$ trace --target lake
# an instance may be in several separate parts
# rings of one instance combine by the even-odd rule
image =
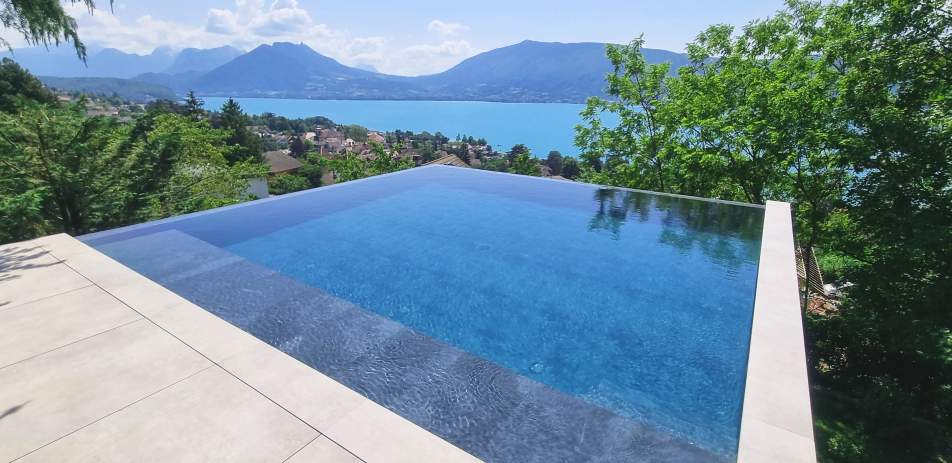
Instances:
[[[583,122],[580,113],[586,105],[572,104],[523,104],[480,102],[430,101],[319,100],[249,98],[235,98],[247,114],[272,113],[290,118],[303,118],[313,116],[325,116],[340,124],[359,124],[378,131],[408,130],[419,133],[425,130],[431,133],[441,132],[452,140],[459,134],[487,139],[495,150],[507,151],[516,144],[525,144],[535,156],[543,158],[552,150],[560,151],[564,155],[578,156],[579,151],[574,145],[574,126]],[[204,99],[206,109],[220,108],[227,98],[209,97]],[[606,122],[618,120],[611,115],[605,118]]]

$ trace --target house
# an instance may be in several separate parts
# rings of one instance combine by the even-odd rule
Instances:
[[[551,175],[552,169],[549,167],[544,165],[540,165],[540,172],[542,177],[551,177]]]
[[[461,167],[470,168],[470,166],[456,156],[450,154],[430,162],[421,165],[425,166],[437,164],[442,165],[447,165]]]
[[[314,141],[315,138],[317,134],[314,132],[307,132],[304,136],[305,139],[308,140]]]
[[[372,141],[377,143],[382,144],[386,142],[386,138],[379,133],[378,132],[368,131],[368,139]]]
[[[286,173],[296,173],[304,164],[298,160],[290,156],[287,152],[282,150],[283,151],[271,151],[264,153],[267,159],[266,163],[270,166],[268,174],[269,176],[269,180],[275,177],[276,175]]]
[[[348,150],[352,150],[355,147],[356,143],[353,139],[348,138],[344,140],[343,144]]]
[[[325,142],[322,149],[326,149],[328,152],[333,153],[342,152],[344,149],[344,145],[335,139],[332,139],[333,141],[330,140]]]
[[[335,142],[343,138],[343,134],[335,129],[330,128],[328,129],[321,129],[317,134],[317,141],[332,141],[329,139],[334,139]]]

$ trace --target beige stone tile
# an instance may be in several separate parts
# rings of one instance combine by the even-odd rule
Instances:
[[[0,311],[23,304],[91,285],[89,281],[66,266],[61,264],[58,260],[30,242],[4,245],[0,250]]]
[[[346,416],[326,431],[322,433],[368,463],[416,463],[424,461],[447,463],[463,462],[476,463],[480,460],[431,433],[373,402],[368,401]]]
[[[211,462],[282,462],[320,434],[218,367],[212,367],[72,434],[24,458],[22,462],[62,462],[66,463],[93,462],[139,463],[156,462],[198,463]]]
[[[813,440],[757,421],[751,421],[750,423],[746,423],[741,433],[737,463],[816,463],[816,454]]]
[[[222,362],[221,366],[306,422],[322,432],[369,400],[365,397],[265,343],[261,343]]]
[[[0,420],[0,461],[9,461],[47,444],[212,365],[208,360],[147,320],[140,320],[64,347],[0,369],[0,410],[16,410]]]
[[[361,463],[361,460],[324,436],[321,436],[306,446],[287,461],[287,463]]]
[[[752,337],[743,413],[743,419],[760,421],[799,435],[809,439],[813,438],[812,412],[806,362],[803,348],[765,336],[755,333]]]
[[[62,234],[50,235],[44,237],[33,239],[32,242],[41,247],[54,256],[59,259],[65,259],[94,250],[93,248],[67,234],[63,233]]]
[[[134,321],[143,317],[96,286],[90,286],[25,304],[0,312],[0,367],[8,365],[89,337]]]
[[[152,321],[182,341],[217,363],[255,345],[262,343],[262,341],[188,301],[180,305],[164,311],[150,317]]]
[[[80,254],[64,259],[66,264],[120,300],[147,317],[187,302],[187,300],[97,251],[92,251]]]

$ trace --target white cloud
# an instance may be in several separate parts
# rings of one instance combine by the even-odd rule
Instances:
[[[392,47],[395,39],[382,37],[350,37],[346,29],[337,29],[318,23],[294,0],[236,0],[233,8],[225,9],[211,8],[207,11],[205,25],[190,26],[175,22],[158,20],[148,15],[143,16],[131,23],[120,21],[117,16],[105,11],[97,11],[95,15],[89,15],[82,3],[64,6],[79,23],[81,36],[84,42],[118,49],[128,53],[149,54],[158,46],[169,46],[175,49],[194,48],[211,48],[227,45],[249,50],[262,44],[277,42],[305,43],[316,51],[336,59],[345,65],[371,64],[382,72],[401,75],[431,74],[442,71],[479,52],[467,40],[445,40],[439,44],[422,44],[399,48]],[[428,25],[428,30],[442,36],[454,36],[470,28],[460,24],[446,24],[436,19]],[[17,35],[3,32],[3,37],[14,40]]]
[[[468,31],[470,27],[457,23],[444,23],[439,20],[433,20],[428,26],[428,30],[443,36],[455,36],[461,31]]]

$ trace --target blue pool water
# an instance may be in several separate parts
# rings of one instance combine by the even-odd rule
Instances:
[[[95,235],[83,239],[109,255],[425,427],[487,461],[521,461],[495,457],[534,440],[492,447],[492,431],[462,430],[431,422],[433,411],[397,395],[448,373],[462,352],[511,372],[514,392],[538,384],[579,403],[587,417],[603,413],[647,427],[710,453],[708,461],[734,458],[740,422],[763,217],[763,208],[441,166],[433,166]],[[265,269],[257,283],[278,277],[304,284],[354,306],[392,328],[370,330],[366,336],[391,339],[391,330],[405,329],[445,346],[447,360],[428,360],[412,375],[388,363],[388,350],[382,348],[373,360],[329,360],[351,342],[320,341],[321,328],[290,330],[282,325],[320,326],[311,309],[295,308],[292,317],[262,302],[218,303],[205,293],[237,290],[232,276],[259,270],[212,270],[209,284],[189,283],[200,266],[227,269],[238,258]],[[524,402],[565,409],[567,401],[535,398]],[[488,427],[514,418],[508,415],[485,417]],[[463,382],[481,369],[457,372]],[[356,347],[342,359],[364,355]],[[491,391],[506,389],[487,379]],[[463,409],[449,407],[447,413],[470,413]],[[184,258],[182,270],[169,267]],[[173,257],[175,248],[189,251]],[[599,461],[630,461],[614,457]]]
[[[460,134],[486,139],[497,151],[507,151],[516,144],[524,144],[537,156],[543,158],[553,149],[567,156],[577,156],[579,151],[574,145],[574,126],[583,122],[579,114],[586,106],[579,104],[527,104],[475,102],[428,101],[324,100],[250,98],[236,98],[244,111],[250,114],[269,112],[290,118],[321,116],[327,117],[340,124],[359,124],[379,131],[409,130],[416,133],[440,131],[450,139]],[[204,99],[206,109],[219,109],[228,98],[208,97]],[[605,125],[612,126],[617,124],[617,116],[605,114]]]

